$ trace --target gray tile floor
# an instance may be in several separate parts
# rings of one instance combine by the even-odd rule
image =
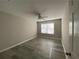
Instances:
[[[36,38],[23,44],[13,48],[5,52],[1,53],[0,54],[0,59],[65,59],[65,57],[63,49],[61,42],[61,40],[48,39],[40,38]]]

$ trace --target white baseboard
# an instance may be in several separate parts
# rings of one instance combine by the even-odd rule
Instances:
[[[12,48],[22,44],[35,38],[36,38],[36,35],[34,35],[30,37],[24,41],[21,42],[16,44],[4,49],[0,50],[0,53],[8,50]]]
[[[64,50],[65,58],[67,59],[71,59],[71,57],[67,56],[65,53],[67,52],[63,44],[62,42],[62,45]]]
[[[65,57],[67,57],[65,53],[66,53],[66,50],[63,44],[62,42],[62,45],[64,50],[65,58],[68,59]]]

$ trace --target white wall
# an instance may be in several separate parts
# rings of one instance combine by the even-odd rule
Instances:
[[[68,5],[66,5],[66,10],[65,10],[65,14],[62,20],[62,42],[63,42],[63,44],[66,50],[69,50],[67,49],[68,48],[68,40],[69,40],[69,18],[68,18],[69,15],[68,15]],[[67,48],[66,48],[67,47]]]
[[[13,15],[8,13],[2,12],[0,12],[0,50],[2,50],[16,44],[26,40],[31,37],[35,36],[36,34],[36,30],[37,32],[36,28],[37,26],[36,25],[36,21],[32,15],[26,15],[26,17],[25,18],[18,16]]]
[[[73,0],[69,0],[66,7],[65,15],[64,16],[66,17],[63,18],[62,25],[62,42],[66,53],[67,52],[71,52],[71,57],[67,56],[66,55],[66,59],[79,59],[79,0]],[[70,28],[69,23],[71,23],[71,27]],[[72,1],[73,1],[73,5],[72,6]],[[69,30],[70,30],[70,31],[69,32]]]
[[[70,52],[71,50],[71,45],[70,47],[71,42],[69,38],[69,17],[70,19],[69,14],[70,16],[69,11],[69,3],[68,1],[65,7],[65,11],[64,16],[62,19],[62,42],[64,49],[65,52]],[[70,58],[66,56],[66,59]]]
[[[73,16],[74,24],[73,22],[74,25],[73,30],[74,28],[74,33],[73,31],[74,35],[73,38],[74,36],[73,41],[73,48],[72,55],[72,59],[79,59],[79,0],[73,0],[73,14],[74,12]]]

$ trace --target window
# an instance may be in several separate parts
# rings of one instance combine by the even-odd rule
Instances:
[[[54,34],[54,23],[44,23],[46,24],[41,24],[41,33],[52,34]]]

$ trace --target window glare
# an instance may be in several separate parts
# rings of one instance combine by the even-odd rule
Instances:
[[[46,24],[41,24],[41,33],[53,34],[54,34],[54,23],[44,23]]]

